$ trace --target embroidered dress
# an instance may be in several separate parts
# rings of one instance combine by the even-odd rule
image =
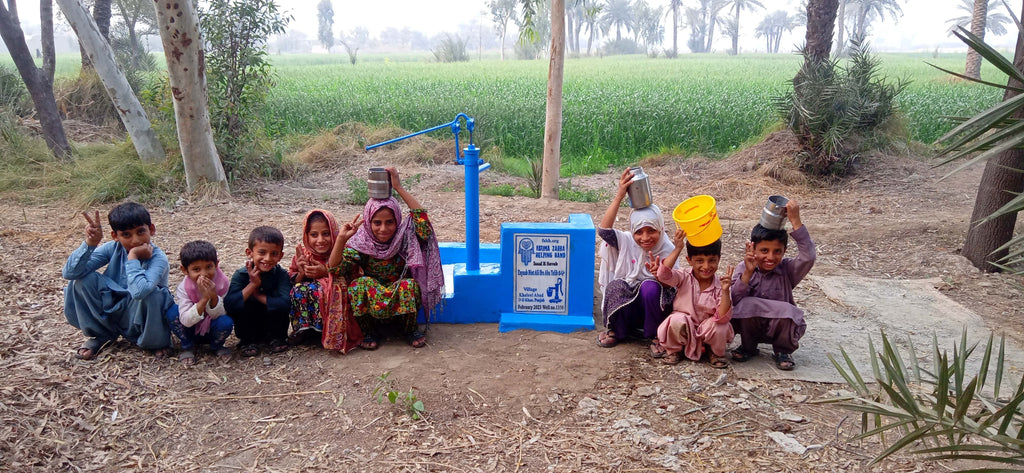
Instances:
[[[599,272],[599,281],[603,294],[604,325],[620,339],[625,339],[635,331],[642,331],[643,338],[654,338],[657,334],[657,329],[671,307],[675,292],[672,288],[661,285],[646,268],[644,263],[649,261],[647,253],[634,240],[633,233],[645,227],[651,227],[661,232],[661,239],[650,252],[664,259],[674,248],[670,238],[664,231],[664,222],[659,208],[655,205],[630,212],[630,233],[619,230],[600,228],[597,234],[604,240],[599,250],[601,261]]]
[[[313,251],[307,236],[311,218],[316,215],[323,216],[327,221],[331,234],[331,247],[337,237],[339,227],[333,215],[326,210],[314,209],[307,213],[304,219],[302,228],[303,242],[298,248],[289,268],[289,276],[294,283],[290,291],[291,307],[289,317],[293,334],[309,330],[313,330],[321,334],[321,343],[325,348],[346,353],[356,347],[363,337],[352,316],[347,288],[347,280],[344,276],[329,271],[325,277],[313,280],[296,281],[298,273],[298,261],[301,252],[307,260],[327,264],[329,254],[319,254]]]
[[[428,316],[441,300],[443,285],[443,276],[437,242],[425,209],[411,209],[404,223],[400,218],[400,208],[395,198],[381,200],[371,199],[363,210],[364,223],[349,242],[340,265],[331,268],[331,273],[349,280],[348,288],[353,314],[364,334],[374,334],[380,322],[395,322],[404,333],[416,331],[418,311],[422,306]],[[396,231],[390,242],[379,242],[373,236],[370,224],[372,217],[382,208],[390,208],[396,217]]]

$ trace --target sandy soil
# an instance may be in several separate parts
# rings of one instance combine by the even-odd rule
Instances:
[[[375,352],[359,351],[343,356],[312,347],[220,363],[204,352],[191,370],[120,343],[90,363],[73,359],[83,336],[63,320],[60,268],[69,252],[81,242],[84,222],[77,209],[62,203],[26,206],[0,204],[0,363],[0,471],[557,471],[932,471],[939,466],[899,456],[870,468],[866,462],[882,449],[877,443],[856,441],[860,416],[815,401],[834,396],[844,385],[758,379],[693,363],[669,367],[650,359],[641,343],[601,350],[594,343],[595,333],[558,334],[523,331],[501,334],[494,325],[433,325],[427,347],[416,351],[401,341],[391,341]],[[812,185],[781,161],[794,147],[785,136],[774,135],[765,143],[720,162],[663,158],[643,163],[652,178],[656,202],[666,210],[690,195],[708,193],[717,197],[724,227],[725,262],[735,264],[767,194],[781,193],[802,201],[804,221],[818,245],[819,258],[812,274],[861,276],[893,279],[939,277],[942,292],[982,316],[991,328],[1023,343],[1019,277],[979,274],[959,255],[981,169],[972,169],[938,182],[948,168],[933,169],[927,159],[906,155],[869,157],[855,177],[835,186]],[[317,171],[295,180],[249,185],[223,201],[187,200],[151,209],[157,228],[155,242],[173,256],[184,242],[202,237],[216,243],[226,272],[241,266],[247,231],[260,224],[282,227],[291,249],[299,241],[299,218],[309,209],[323,206],[342,218],[354,216],[361,208],[346,204],[348,175],[362,175],[371,164],[398,164],[405,178],[417,176],[409,188],[426,206],[442,241],[461,241],[464,221],[461,168],[444,164],[421,164],[387,152],[322,159]],[[521,221],[526,211],[537,221],[562,221],[569,213],[586,212],[598,218],[608,204],[481,196],[481,239],[497,243],[500,222]],[[413,422],[401,406],[377,402],[373,394],[385,372],[396,391],[413,392],[426,408],[424,419]],[[612,190],[619,170],[573,179],[574,188]],[[787,453],[769,437],[769,432],[786,432],[808,449],[804,454]],[[481,182],[526,185],[523,180],[487,172]],[[183,277],[172,269],[172,286]]]

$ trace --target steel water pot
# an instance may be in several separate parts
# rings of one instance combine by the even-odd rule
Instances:
[[[387,199],[391,197],[392,193],[392,188],[389,171],[382,167],[374,167],[369,169],[369,176],[367,181],[368,187],[368,197],[375,199]]]
[[[636,209],[649,207],[653,203],[653,199],[648,175],[643,171],[642,167],[630,167],[630,170],[634,174],[627,190],[627,195],[629,199],[630,207]]]
[[[780,195],[771,195],[762,210],[762,212],[759,223],[763,227],[772,230],[780,230],[785,228],[786,214],[786,205],[790,199]]]

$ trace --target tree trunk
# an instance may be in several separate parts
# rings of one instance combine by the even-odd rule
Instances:
[[[565,43],[565,25],[564,21],[565,9],[564,0],[552,0],[551,9],[551,42],[546,114],[541,198],[559,199],[557,186],[560,170],[560,145],[562,121],[562,95]]]
[[[678,42],[677,40],[679,24],[678,19],[678,6],[673,9],[673,46],[673,58],[678,57]]]
[[[988,0],[974,0],[971,24],[970,29],[971,33],[979,38],[984,39],[986,25]],[[968,48],[965,69],[965,75],[972,78],[980,79],[981,55],[972,48]]]
[[[844,29],[845,12],[847,0],[839,0],[838,12],[836,22],[837,34],[836,51],[836,56],[842,56],[845,50]]]
[[[86,8],[81,4],[80,0],[57,0],[59,6],[78,37],[81,45],[87,53],[88,59],[92,63],[124,125],[140,158],[147,162],[159,162],[165,159],[165,152],[149,122],[146,114],[117,63],[110,45],[102,36],[97,24],[91,19]]]
[[[93,12],[92,16],[101,34],[105,41],[109,41],[109,32],[111,16],[111,0],[96,0],[93,6]],[[80,44],[81,64],[81,73],[86,73],[94,67],[88,52],[83,45]]]
[[[739,24],[740,8],[741,4],[737,2],[735,6],[734,29],[732,33],[732,44],[731,55],[738,55]]]
[[[987,272],[994,272],[1000,269],[988,262],[1000,260],[1009,253],[1006,249],[996,252],[996,249],[1012,239],[1017,217],[1017,213],[1011,213],[981,224],[973,224],[995,212],[1024,190],[1024,175],[1021,171],[1024,167],[1024,150],[1015,149],[1006,151],[987,161],[978,191],[962,253],[975,267]],[[1018,34],[1013,64],[1017,70],[1024,71],[1024,39]],[[1010,78],[1004,96],[1005,101],[1020,94],[1012,88],[1020,88],[1024,85]],[[1024,108],[1014,113],[1014,118],[1024,118]]]
[[[208,108],[208,94],[205,71],[205,52],[199,27],[198,18],[192,2],[184,1],[176,3],[158,3],[156,10],[157,20],[166,59],[175,112],[177,130],[188,188],[190,192],[202,188],[211,188],[216,192],[228,193],[228,185],[222,164],[214,144]]]
[[[805,39],[805,63],[812,61],[818,63],[828,60],[831,50],[833,31],[838,9],[838,0],[809,0],[807,6],[807,25]]]
[[[71,157],[71,151],[55,101],[52,84],[45,79],[41,70],[36,67],[31,52],[28,47],[18,18],[15,4],[10,2],[10,10],[0,2],[0,34],[32,99],[44,139],[51,152],[59,159],[67,159]]]
[[[502,27],[501,47],[500,56],[500,60],[504,62],[505,56],[504,58],[505,46],[505,36],[507,32],[507,28],[505,24]]]
[[[52,86],[54,81],[55,65],[55,49],[53,29],[53,15],[52,0],[40,0],[40,10],[41,44],[43,63],[42,71],[44,80]]]
[[[573,18],[574,16],[571,10],[567,10],[565,15],[566,29],[566,37],[571,39],[574,35],[574,22]],[[568,52],[572,53],[577,52],[573,50],[573,44],[571,40],[567,40],[566,43]]]

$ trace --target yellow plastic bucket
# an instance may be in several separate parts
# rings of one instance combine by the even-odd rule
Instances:
[[[672,216],[679,228],[685,231],[687,239],[692,246],[706,246],[712,244],[722,236],[723,230],[718,217],[715,199],[708,195],[698,195],[681,202],[673,211]]]

